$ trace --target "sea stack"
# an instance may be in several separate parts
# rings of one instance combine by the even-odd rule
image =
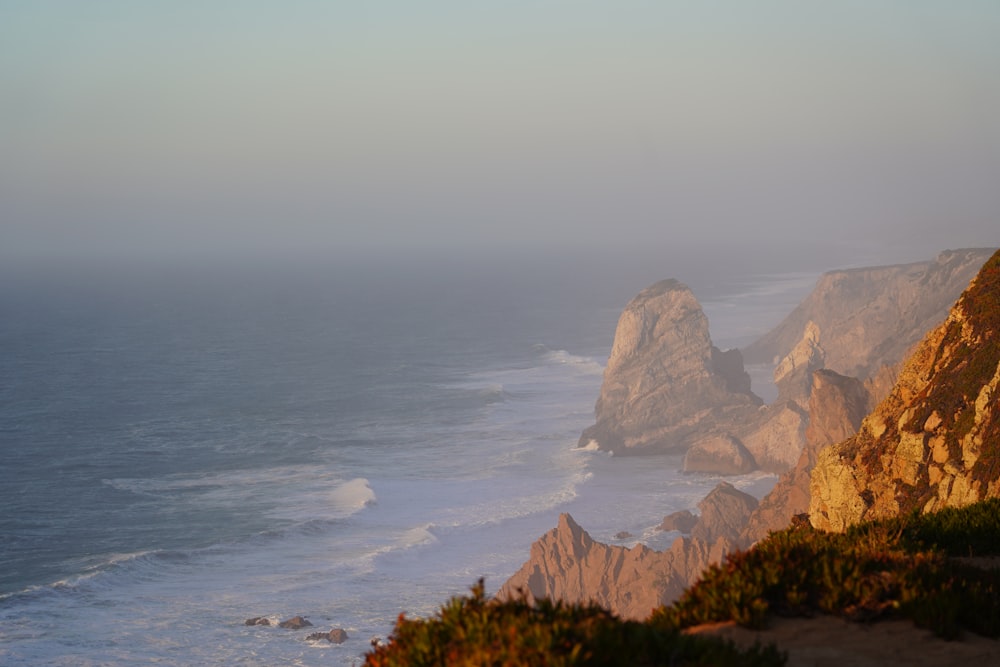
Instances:
[[[683,453],[696,440],[712,433],[714,424],[731,420],[735,413],[752,413],[763,402],[750,392],[750,383],[738,350],[722,351],[712,345],[707,318],[689,287],[675,280],[663,280],[645,289],[629,302],[620,316],[595,411],[596,423],[583,432],[579,445],[586,446],[594,442],[602,449],[619,453]]]

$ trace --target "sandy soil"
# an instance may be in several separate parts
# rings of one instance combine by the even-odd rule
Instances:
[[[835,617],[821,616],[809,619],[772,618],[770,627],[763,631],[748,630],[733,623],[720,623],[689,628],[688,632],[726,637],[741,646],[752,646],[756,640],[763,644],[773,643],[788,654],[788,667],[878,667],[897,664],[909,667],[922,667],[959,665],[969,667],[1000,665],[1000,642],[966,632],[960,641],[945,641],[905,620],[882,621],[868,624],[852,623]]]

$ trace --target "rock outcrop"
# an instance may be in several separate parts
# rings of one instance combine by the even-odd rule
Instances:
[[[902,369],[891,393],[864,421],[857,435],[821,451],[811,477],[810,519],[815,527],[839,531],[854,523],[915,510],[926,512],[949,506],[960,506],[1000,494],[1000,291],[1000,251],[991,257],[956,303],[946,321],[928,334]]]
[[[712,345],[706,316],[689,288],[676,280],[664,280],[644,289],[626,306],[619,320],[595,411],[596,423],[584,431],[579,442],[583,447],[594,441],[603,449],[618,453],[683,452],[697,439],[717,434],[719,424],[734,420],[732,414],[751,415],[762,402],[749,391],[749,380],[738,351],[722,352]]]
[[[795,516],[808,512],[810,499],[810,477],[820,450],[854,434],[871,408],[873,401],[865,385],[855,378],[846,377],[829,370],[821,369],[812,372],[809,405],[809,425],[806,431],[806,444],[796,465],[790,470],[782,474],[772,490],[761,501],[749,518],[740,535],[739,543],[741,547],[746,547],[766,536],[769,532],[787,527]]]
[[[723,482],[699,503],[700,516],[690,526],[691,536],[678,539],[666,551],[656,551],[642,545],[629,548],[596,542],[567,514],[561,514],[557,527],[541,537],[532,545],[529,559],[497,592],[498,599],[512,599],[524,595],[530,601],[547,598],[576,603],[596,603],[625,618],[645,619],[654,608],[671,602],[712,563],[720,562],[726,553],[734,549],[740,530],[757,504],[756,499]]]
[[[907,353],[929,330],[940,322],[943,313],[955,301],[991,254],[993,249],[945,250],[932,261],[890,266],[833,271],[823,275],[810,295],[775,329],[741,351],[748,363],[775,363],[807,337],[810,325],[818,330],[812,346],[823,359],[822,366],[845,375],[867,379],[883,365],[893,365],[904,359]]]
[[[758,501],[754,497],[737,489],[728,483],[722,482],[697,504],[700,511],[699,519],[691,529],[691,539],[706,544],[714,544],[722,540],[729,544],[735,543],[753,511],[758,507]]]
[[[657,528],[662,531],[677,531],[683,533],[688,534],[696,524],[698,517],[693,514],[688,510],[682,510],[666,516]]]
[[[701,439],[694,443],[686,453],[683,464],[683,471],[690,473],[694,472],[727,475],[735,475],[749,473],[757,468],[754,457],[742,444],[739,440],[729,435],[719,435]]]
[[[595,603],[624,618],[639,620],[647,618],[653,609],[676,599],[690,581],[703,571],[706,563],[719,561],[731,547],[724,539],[710,546],[699,540],[677,539],[669,550],[659,552],[642,545],[631,548],[596,543],[568,514],[561,514],[557,526],[532,544],[529,560],[498,591],[497,598],[503,600],[524,596],[530,601],[541,599],[555,599],[571,603]]]
[[[322,641],[324,640],[336,644],[342,644],[349,638],[347,632],[341,628],[334,628],[327,632],[319,632],[310,634],[305,638],[309,641]]]

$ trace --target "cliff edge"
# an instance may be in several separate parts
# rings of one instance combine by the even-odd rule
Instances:
[[[812,358],[821,359],[822,367],[864,380],[875,374],[884,365],[898,363],[926,333],[940,322],[941,315],[959,296],[995,249],[944,250],[933,260],[908,264],[832,271],[821,276],[812,292],[781,324],[741,351],[747,363],[776,363],[802,340],[809,339]]]
[[[1000,251],[991,256],[953,307],[944,323],[929,332],[903,367],[891,394],[864,420],[857,434],[820,452],[810,480],[810,520],[816,528],[839,531],[859,521],[894,516],[914,510],[925,512],[950,506],[961,506],[1000,495],[1000,369]]]

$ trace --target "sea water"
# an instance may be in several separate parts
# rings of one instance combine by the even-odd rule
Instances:
[[[581,430],[590,424],[618,314],[632,294],[664,277],[688,281],[706,309],[717,345],[743,345],[776,324],[809,289],[825,265],[787,271],[700,263],[602,272],[577,261],[537,257],[535,262],[373,262],[22,268],[4,275],[0,295],[0,663],[60,665],[341,665],[359,664],[373,637],[387,638],[399,613],[424,617],[483,577],[491,593],[522,565],[533,541],[556,525],[559,512],[569,512],[596,540],[665,549],[678,534],[655,530],[663,515],[694,507],[720,478],[680,474],[677,458],[616,457],[575,447]],[[283,618],[305,615],[319,632],[341,626],[350,637],[343,645],[305,640],[306,632],[243,624],[248,617]],[[759,497],[774,482],[774,476],[755,474],[733,480]],[[767,397],[767,368],[756,368],[754,388]]]

